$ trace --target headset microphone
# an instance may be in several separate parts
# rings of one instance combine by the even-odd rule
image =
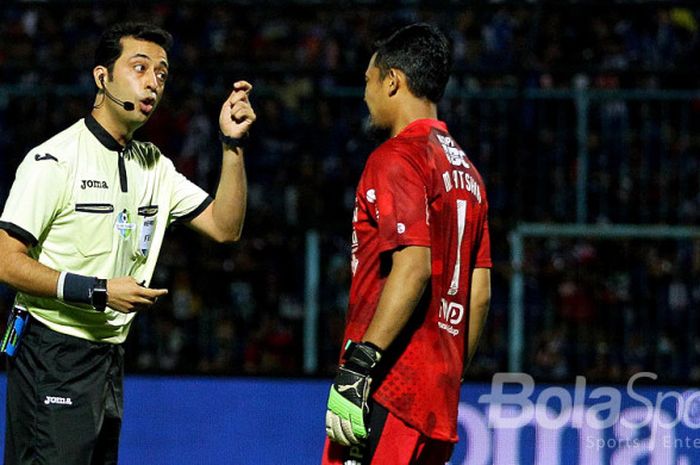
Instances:
[[[134,103],[129,101],[123,101],[113,96],[108,90],[104,82],[104,76],[100,76],[100,81],[107,97],[114,102],[121,106],[127,111],[133,111],[135,107]]]

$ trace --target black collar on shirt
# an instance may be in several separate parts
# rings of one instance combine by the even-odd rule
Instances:
[[[125,148],[111,136],[96,120],[90,113],[85,118],[85,123],[90,132],[94,135],[103,146],[110,150],[119,152],[129,147],[130,141]]]

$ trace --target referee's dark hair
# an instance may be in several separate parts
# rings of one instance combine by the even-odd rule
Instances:
[[[407,76],[409,89],[416,97],[425,98],[436,104],[442,97],[451,71],[452,60],[450,43],[443,33],[434,26],[424,23],[416,23],[399,29],[387,38],[376,42],[375,47],[376,53],[375,64],[379,69],[382,80],[392,68],[400,70]]]
[[[110,74],[113,70],[113,65],[120,56],[123,50],[121,39],[126,37],[130,37],[155,43],[162,47],[167,53],[172,45],[173,39],[170,33],[155,25],[143,22],[125,22],[113,25],[103,33],[95,51],[94,60],[94,66],[103,66],[107,68]]]

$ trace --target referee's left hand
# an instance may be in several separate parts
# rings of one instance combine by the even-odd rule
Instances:
[[[133,277],[128,276],[126,277],[115,278],[107,280],[107,295],[108,297],[107,306],[114,310],[124,313],[130,313],[148,308],[154,304],[158,298],[168,293],[168,289],[153,289],[145,287],[138,283]]]
[[[219,119],[220,130],[226,136],[234,138],[241,138],[246,135],[250,127],[256,119],[256,115],[249,101],[249,95],[253,87],[249,82],[241,80],[234,83],[232,92],[222,106]]]

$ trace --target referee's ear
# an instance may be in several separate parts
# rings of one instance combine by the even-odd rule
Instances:
[[[107,68],[101,65],[99,65],[94,67],[92,72],[96,87],[101,91],[103,90],[104,86],[104,79],[108,76],[108,72]]]

